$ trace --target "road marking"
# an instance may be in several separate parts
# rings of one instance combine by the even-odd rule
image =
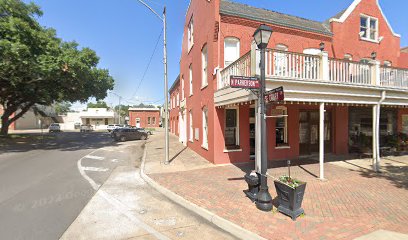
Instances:
[[[85,155],[85,158],[97,160],[103,160],[106,158],[104,157],[95,156],[91,155],[87,155],[86,157]]]
[[[83,168],[81,163],[84,158],[86,158],[87,155],[77,161],[77,167],[82,177],[89,182],[92,187],[95,191],[97,191],[101,185],[98,184],[86,174]],[[93,151],[88,155],[95,153],[99,149]]]
[[[86,171],[101,172],[105,172],[109,170],[110,169],[105,168],[91,167],[82,167],[82,169]]]

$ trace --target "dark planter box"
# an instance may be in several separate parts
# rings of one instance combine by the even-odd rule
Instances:
[[[298,187],[294,189],[279,181],[275,179],[274,183],[278,197],[278,201],[279,205],[278,207],[278,211],[285,214],[289,216],[294,220],[299,216],[305,212],[301,207],[302,201],[305,193],[306,183],[301,183]]]

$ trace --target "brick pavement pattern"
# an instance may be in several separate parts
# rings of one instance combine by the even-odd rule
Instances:
[[[377,174],[366,168],[361,167],[347,168],[335,164],[325,163],[325,175],[329,180],[321,181],[316,178],[319,172],[319,164],[311,164],[291,167],[291,173],[294,177],[307,182],[303,205],[306,215],[293,221],[288,217],[277,212],[275,207],[272,212],[265,213],[257,210],[255,204],[248,199],[242,191],[248,188],[242,176],[253,168],[253,164],[247,164],[205,167],[198,169],[170,172],[152,173],[148,175],[156,182],[186,199],[248,230],[268,239],[352,239],[382,229],[408,234],[408,187],[408,161],[404,161],[398,166],[389,165],[383,166],[385,173]],[[269,169],[268,173],[276,177],[287,174],[287,167]],[[273,198],[277,196],[271,176],[268,180],[270,192]],[[176,150],[181,148],[174,135],[171,139],[171,147]],[[156,153],[154,159],[149,159],[149,144],[147,144],[148,151],[146,161],[160,161]],[[196,154],[194,158],[179,160],[185,162],[189,161],[193,162],[200,158]],[[154,144],[160,144],[159,136],[155,136]],[[180,155],[171,163],[176,165]],[[273,203],[276,207],[276,198]]]

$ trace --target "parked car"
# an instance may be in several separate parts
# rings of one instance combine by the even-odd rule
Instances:
[[[143,131],[147,133],[148,135],[152,135],[152,131],[147,129],[141,128],[136,128],[139,129],[141,131]]]
[[[145,140],[148,138],[148,134],[146,132],[139,129],[129,128],[117,128],[119,129],[115,129],[112,133],[112,137],[113,137],[115,141],[119,141],[136,140]]]
[[[80,132],[89,132],[93,131],[93,126],[91,125],[81,125],[80,130]]]
[[[50,134],[52,132],[60,132],[61,130],[60,125],[57,123],[53,123],[49,126],[49,130]]]

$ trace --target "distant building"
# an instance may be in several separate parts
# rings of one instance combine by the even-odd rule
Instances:
[[[95,130],[102,130],[107,129],[108,124],[114,124],[115,122],[115,112],[112,110],[105,108],[89,108],[85,111],[83,111],[79,113],[80,121],[81,119],[81,124],[85,125],[91,125],[93,126]]]
[[[136,127],[143,128],[158,128],[160,123],[160,109],[158,108],[129,108],[129,124]]]

